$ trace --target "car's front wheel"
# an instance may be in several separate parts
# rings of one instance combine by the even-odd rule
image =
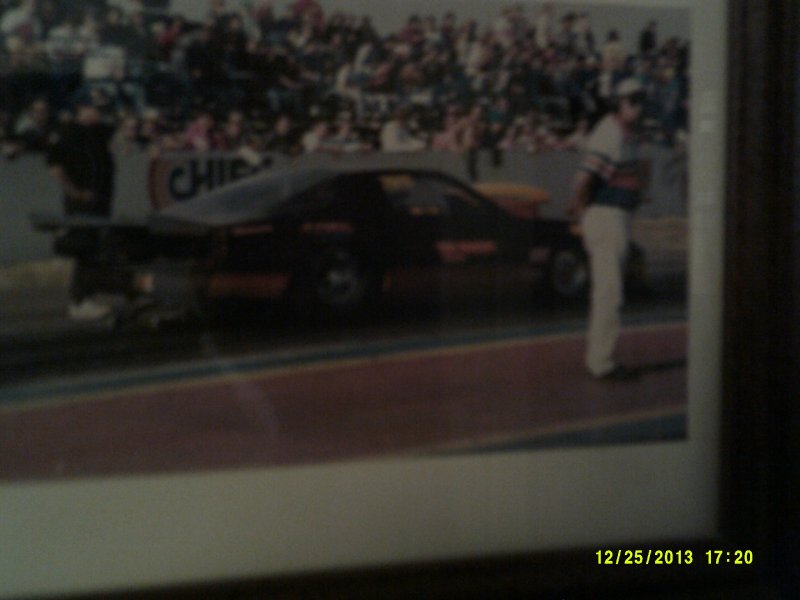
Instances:
[[[352,316],[368,306],[373,299],[375,290],[375,271],[347,247],[331,247],[325,249],[313,260],[307,283],[309,294],[314,305],[328,313],[337,316]]]
[[[588,292],[589,284],[589,269],[587,257],[584,252],[577,248],[568,247],[555,250],[548,265],[547,272],[547,282],[549,290],[554,297],[565,300],[573,300],[585,297]]]

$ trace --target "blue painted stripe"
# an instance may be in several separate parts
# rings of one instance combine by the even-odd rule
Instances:
[[[585,446],[616,445],[626,443],[666,442],[686,439],[688,431],[688,418],[686,413],[681,413],[630,421],[626,421],[623,414],[620,422],[602,426],[590,426],[579,430],[544,434],[539,436],[533,436],[477,447],[443,451],[442,454],[480,454],[500,452],[523,451],[547,449],[570,448]]]
[[[76,397],[128,390],[132,388],[204,380],[226,375],[246,375],[256,372],[281,369],[311,364],[330,363],[338,361],[389,356],[396,354],[464,347],[496,342],[509,342],[557,334],[568,335],[585,330],[585,320],[567,323],[518,328],[500,331],[453,334],[440,337],[430,337],[366,343],[343,347],[326,347],[290,355],[277,355],[273,354],[235,359],[221,359],[200,364],[178,365],[164,369],[135,373],[122,373],[88,381],[62,382],[48,384],[12,387],[0,390],[0,405],[44,400],[57,397]],[[678,324],[686,319],[684,314],[675,314],[659,319],[636,317],[624,319],[625,326],[632,327],[648,325]]]

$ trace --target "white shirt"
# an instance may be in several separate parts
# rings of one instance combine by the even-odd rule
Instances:
[[[426,146],[425,142],[414,137],[400,121],[393,120],[386,123],[381,130],[380,139],[382,150],[386,152],[413,152],[423,150]]]

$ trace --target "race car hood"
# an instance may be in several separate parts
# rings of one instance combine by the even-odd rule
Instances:
[[[292,197],[328,179],[335,177],[338,172],[331,170],[306,168],[264,172],[216,189],[186,201],[173,204],[152,215],[149,222],[150,229],[159,233],[182,232],[188,230],[205,230],[255,221],[270,217],[276,208],[282,205]]]

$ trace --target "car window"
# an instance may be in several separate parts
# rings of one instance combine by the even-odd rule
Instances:
[[[394,174],[381,176],[380,181],[385,194],[394,210],[415,217],[433,217],[438,216],[445,217],[449,215],[449,206],[440,186],[430,179],[417,177],[409,174]]]
[[[449,213],[455,220],[478,220],[487,218],[490,214],[490,210],[482,200],[476,195],[464,187],[455,183],[444,180],[437,180],[436,182],[441,194],[448,206]]]
[[[439,216],[459,220],[469,220],[487,218],[490,209],[482,199],[467,188],[447,179],[423,175],[404,174],[383,175],[379,179],[384,191],[394,209],[410,216],[424,217]]]
[[[325,208],[331,205],[336,200],[336,184],[334,180],[329,180],[313,186],[299,194],[286,200],[276,212],[277,214],[286,213],[311,212]]]

